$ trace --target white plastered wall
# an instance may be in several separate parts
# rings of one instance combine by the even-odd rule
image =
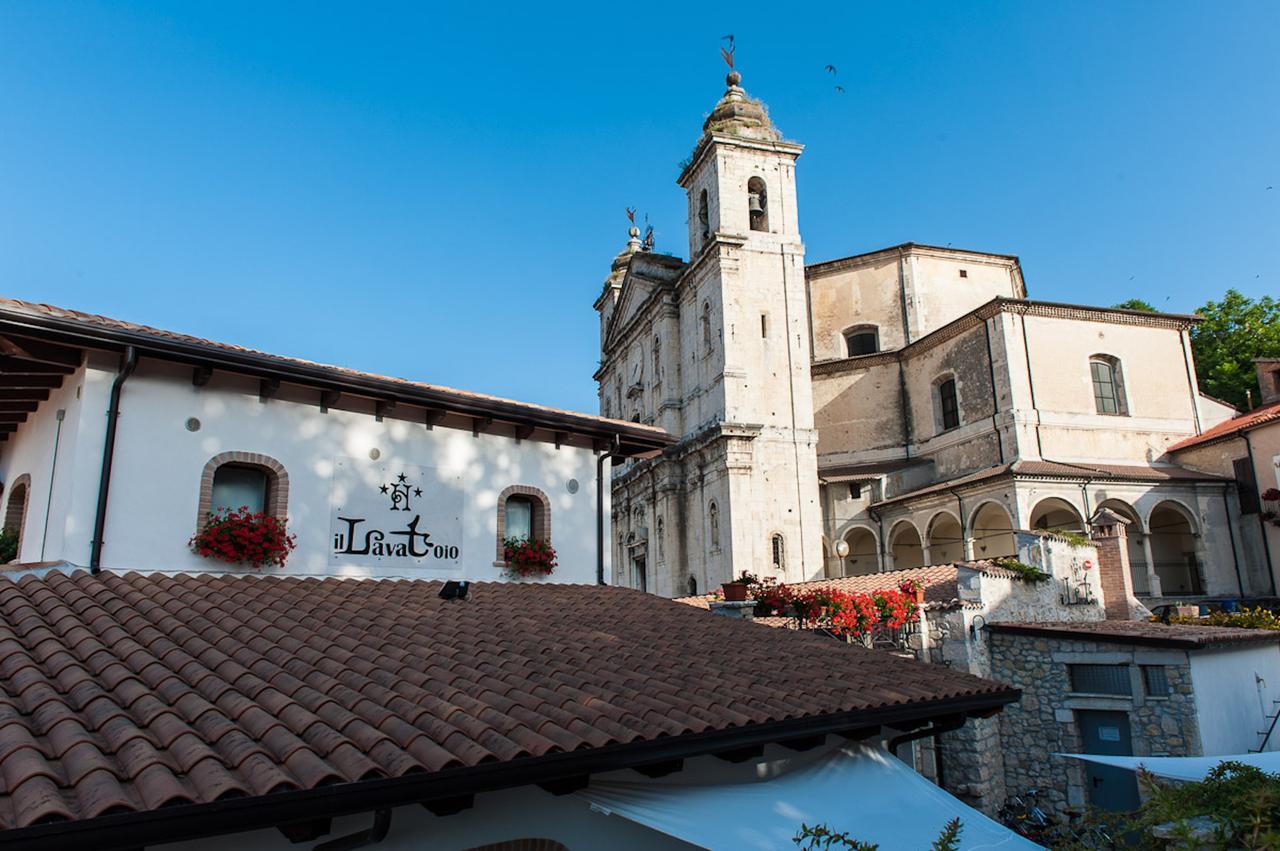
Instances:
[[[439,578],[500,579],[503,571],[496,564],[496,507],[499,494],[510,485],[530,485],[543,491],[552,502],[551,528],[560,563],[551,581],[594,583],[596,567],[596,466],[594,453],[587,449],[465,431],[386,417],[379,423],[372,413],[334,409],[321,414],[315,392],[286,386],[275,399],[259,402],[257,381],[218,372],[206,387],[193,387],[190,368],[144,359],[123,390],[103,554],[104,568],[200,572],[244,569],[196,557],[186,545],[196,526],[201,473],[209,459],[223,452],[242,451],[267,454],[286,467],[290,483],[287,515],[298,544],[283,572],[293,574]],[[374,448],[380,452],[379,464],[403,464],[437,468],[444,480],[458,476],[463,490],[462,570],[392,567],[359,567],[330,562],[330,478],[336,457],[368,461]],[[68,377],[63,388],[47,401],[0,453],[0,474],[7,481],[26,471],[33,479],[21,561],[38,559],[57,407],[66,408],[45,558],[87,564],[98,485],[108,394],[116,366],[114,358],[95,359],[87,370]],[[200,419],[201,429],[192,433],[184,425],[189,416]],[[569,493],[569,480],[578,480],[577,493]]]
[[[1267,728],[1271,716],[1279,707],[1274,701],[1280,697],[1280,646],[1273,643],[1228,646],[1222,649],[1197,651],[1191,654],[1191,672],[1204,755],[1244,754],[1258,747],[1262,737],[1258,734]],[[1267,744],[1267,751],[1280,750],[1280,729]]]

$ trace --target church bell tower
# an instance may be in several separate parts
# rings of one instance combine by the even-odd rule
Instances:
[[[762,103],[748,96],[727,52],[730,69],[725,92],[708,117],[691,159],[677,180],[688,196],[690,265],[684,284],[694,292],[681,309],[694,311],[694,322],[686,324],[685,345],[696,347],[689,361],[698,393],[686,401],[686,435],[718,430],[717,439],[704,443],[698,486],[715,500],[721,552],[708,563],[707,588],[745,572],[776,576],[779,581],[798,581],[822,576],[822,541],[804,268],[804,249],[798,226],[795,166],[803,146],[783,140]]]

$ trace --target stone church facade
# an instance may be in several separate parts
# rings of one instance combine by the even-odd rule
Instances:
[[[1232,416],[1233,409],[1198,392],[1188,333],[1196,318],[1029,300],[1018,257],[909,244],[807,266],[799,230],[795,166],[802,146],[783,141],[762,104],[748,97],[734,71],[678,181],[688,196],[689,262],[648,250],[634,227],[595,304],[601,320],[601,365],[597,373],[602,414],[664,427],[678,442],[657,457],[615,465],[612,482],[614,581],[671,597],[703,592],[745,572],[793,581],[1014,555],[1015,530],[1050,529],[1085,532],[1089,516],[1104,506],[1127,520],[1134,589],[1144,597],[1263,594],[1271,583],[1254,539],[1235,534],[1241,511],[1236,481],[1174,464],[1167,448]]]

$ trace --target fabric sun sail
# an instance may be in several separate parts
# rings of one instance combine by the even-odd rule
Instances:
[[[961,849],[1031,849],[1039,847],[945,792],[882,749],[853,744],[831,750],[810,764],[776,777],[752,782],[716,784],[674,783],[661,780],[628,782],[592,781],[588,789],[575,793],[588,799],[596,812],[622,817],[704,849],[792,849],[802,824],[821,825],[865,842],[878,843],[882,849],[928,849],[950,819],[959,817],[962,821]]]
[[[1141,768],[1159,777],[1183,781],[1199,781],[1204,779],[1210,771],[1223,762],[1237,762],[1256,767],[1269,773],[1280,773],[1280,752],[1267,752],[1232,755],[1192,757],[1121,756],[1061,753],[1054,755],[1132,770]]]

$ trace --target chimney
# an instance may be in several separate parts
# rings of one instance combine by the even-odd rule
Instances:
[[[1141,605],[1134,596],[1128,551],[1126,525],[1130,522],[1106,508],[1100,508],[1091,519],[1091,536],[1097,551],[1099,576],[1102,590],[1106,619],[1131,620]]]
[[[1280,358],[1254,359],[1257,372],[1257,377],[1261,392],[1260,404],[1265,405],[1273,402],[1280,401]]]

